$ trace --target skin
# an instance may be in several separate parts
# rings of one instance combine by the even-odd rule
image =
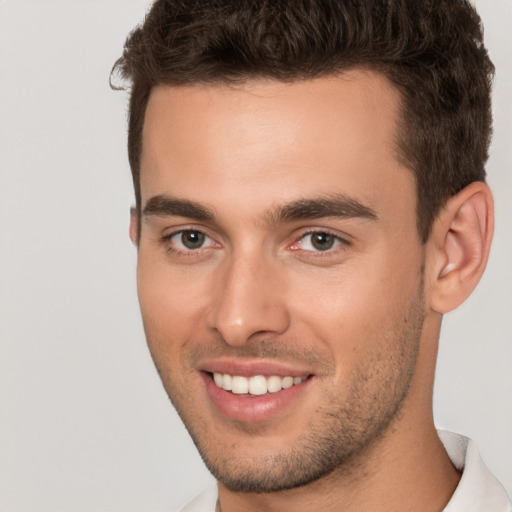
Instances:
[[[452,199],[439,217],[428,244],[420,243],[415,216],[416,191],[413,173],[399,162],[395,143],[400,98],[394,87],[380,74],[356,69],[340,76],[290,83],[256,80],[240,85],[159,86],[152,91],[145,117],[141,171],[142,214],[140,234],[135,214],[131,221],[131,237],[138,245],[138,289],[147,342],[163,383],[208,466],[219,482],[219,511],[247,510],[443,510],[459,480],[435,432],[431,407],[434,370],[442,314],[462,302],[475,286],[485,265],[492,229],[492,200],[485,184],[474,184]],[[280,364],[310,376],[295,399],[268,419],[234,420],[220,412],[205,389],[204,370],[211,362]],[[348,214],[284,214],[300,201],[318,201],[336,202]],[[205,233],[204,243],[194,250],[182,245],[183,230]],[[312,244],[311,232],[333,235],[333,247],[322,251]]]

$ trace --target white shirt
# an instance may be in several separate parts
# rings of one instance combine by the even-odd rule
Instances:
[[[456,468],[462,472],[462,477],[452,497],[443,512],[512,512],[512,506],[505,490],[502,486],[490,472],[484,464],[473,441],[463,436],[445,431],[439,431],[439,435],[452,462]],[[203,492],[183,508],[179,512],[215,512],[217,497],[217,488],[211,488]]]

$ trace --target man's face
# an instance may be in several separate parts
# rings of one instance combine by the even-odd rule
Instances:
[[[148,345],[165,387],[213,475],[228,487],[244,491],[266,492],[305,484],[352,462],[416,407],[406,396],[413,380],[423,321],[423,250],[416,230],[414,177],[397,159],[395,141],[399,96],[393,87],[379,74],[353,70],[336,77],[287,84],[260,80],[237,86],[211,85],[155,88],[150,98],[145,119],[141,173],[142,213],[138,268],[139,296]]]

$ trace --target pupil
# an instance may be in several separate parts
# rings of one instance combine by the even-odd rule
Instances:
[[[312,235],[312,245],[317,249],[323,251],[330,249],[334,243],[334,236],[326,233],[318,233]]]
[[[181,238],[183,245],[189,249],[195,249],[199,248],[203,245],[205,237],[203,233],[196,231],[183,231]]]

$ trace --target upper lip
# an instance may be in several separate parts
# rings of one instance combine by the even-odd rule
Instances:
[[[304,368],[295,367],[279,362],[245,359],[245,360],[229,358],[231,359],[217,359],[203,362],[198,366],[198,370],[211,373],[220,373],[248,377],[258,375],[262,375],[267,377],[272,376],[280,376],[303,377],[312,373]]]

